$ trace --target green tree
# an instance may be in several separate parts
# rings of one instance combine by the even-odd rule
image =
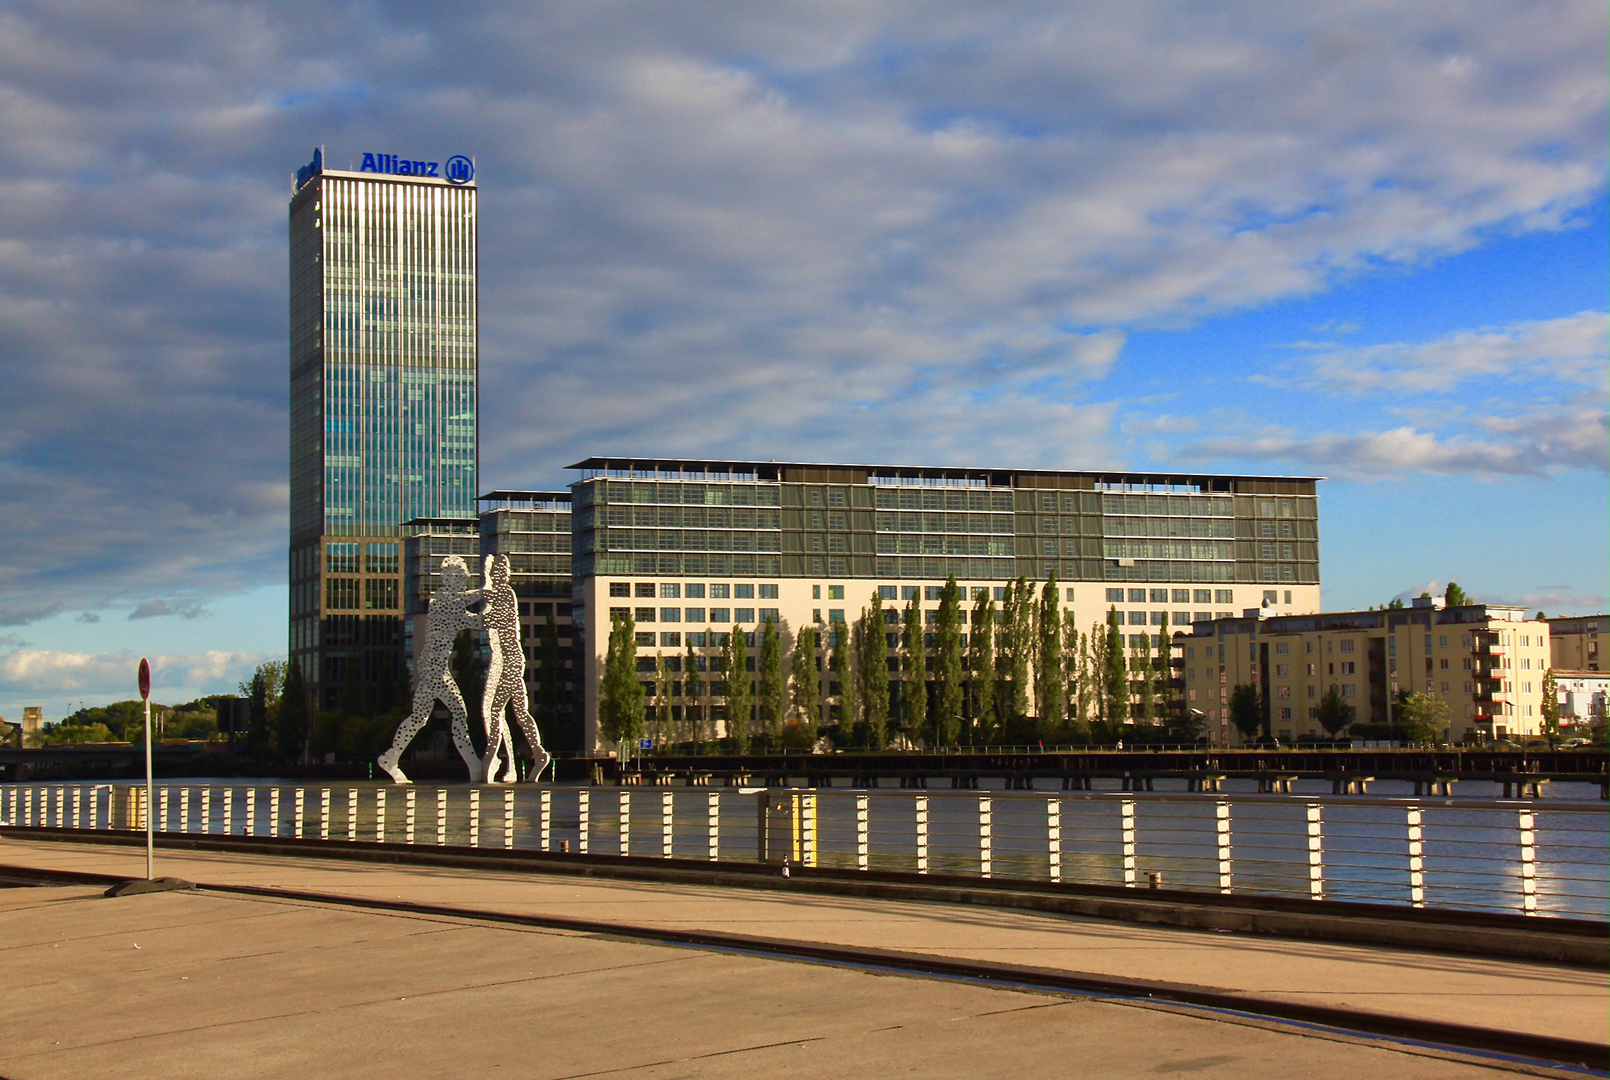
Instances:
[[[1465,591],[1456,582],[1450,581],[1446,587],[1444,597],[1446,607],[1455,607],[1468,605],[1470,601]]]
[[[1396,719],[1406,741],[1414,745],[1434,745],[1444,739],[1448,725],[1449,710],[1446,702],[1436,694],[1417,692],[1402,692],[1399,697]]]
[[[1176,699],[1172,686],[1173,672],[1172,662],[1174,643],[1168,613],[1163,612],[1156,661],[1156,675],[1155,679],[1156,693],[1159,699],[1158,712],[1165,720],[1182,715],[1184,711],[1183,699]]]
[[[814,733],[820,725],[822,693],[818,643],[818,629],[814,626],[803,626],[797,631],[790,659],[789,677],[791,705],[799,721]]]
[[[960,719],[963,709],[962,668],[960,646],[960,590],[952,574],[942,590],[938,617],[936,647],[936,742],[942,746],[954,745],[958,742]]]
[[[927,732],[928,722],[925,645],[923,635],[923,616],[919,594],[914,590],[905,613],[903,632],[904,659],[904,681],[903,692],[906,710],[906,723],[912,738],[920,737]]]
[[[974,605],[969,646],[970,693],[969,724],[969,742],[987,743],[993,739],[997,727],[996,696],[996,659],[993,640],[994,620],[993,600],[987,587],[978,589]]]
[[[1075,613],[1071,609],[1064,613],[1062,683],[1066,697],[1065,712],[1068,735],[1074,742],[1083,743],[1088,741],[1090,734],[1086,697],[1085,675],[1087,647],[1083,635],[1078,631]]]
[[[612,620],[600,695],[600,727],[604,736],[624,751],[642,735],[644,729],[645,697],[643,688],[637,677],[637,667],[635,622],[628,614]]]
[[[1561,715],[1557,679],[1553,668],[1548,668],[1542,681],[1541,690],[1542,701],[1541,706],[1542,728],[1543,734],[1549,739],[1551,747],[1557,742],[1560,732],[1560,719]]]
[[[674,739],[672,724],[673,694],[675,682],[671,668],[671,659],[663,653],[657,655],[654,688],[654,711],[649,733],[657,751],[663,752]]]
[[[294,745],[296,754],[308,739],[312,726],[312,713],[310,693],[301,672],[300,665],[293,657],[286,666],[278,708],[277,727],[279,736],[287,744]]]
[[[1114,736],[1128,722],[1130,710],[1130,691],[1123,637],[1120,627],[1120,617],[1116,608],[1109,608],[1104,638],[1102,681],[1104,719]]]
[[[1133,664],[1137,678],[1138,702],[1137,723],[1149,727],[1154,726],[1156,721],[1155,696],[1155,673],[1150,633],[1143,633],[1138,636],[1138,645],[1134,648]]]
[[[695,753],[703,752],[706,742],[703,721],[703,711],[699,702],[702,691],[702,682],[699,672],[697,654],[689,634],[683,666],[683,715],[689,731],[689,738]]]
[[[1056,577],[1052,573],[1041,591],[1038,624],[1037,671],[1035,681],[1039,730],[1042,737],[1050,736],[1064,721],[1066,685],[1063,668],[1062,613],[1060,607]]]
[[[1337,736],[1354,721],[1356,714],[1355,708],[1344,699],[1339,684],[1332,684],[1327,689],[1317,709],[1317,719],[1321,727],[1333,738]]]
[[[762,729],[765,733],[771,748],[781,747],[782,742],[786,697],[783,670],[781,641],[776,619],[768,617],[764,625],[760,647],[759,669],[758,710]]]
[[[748,753],[753,711],[753,686],[748,670],[748,656],[745,637],[740,627],[734,626],[728,636],[725,656],[727,671],[727,710],[729,734],[732,738],[737,754]]]
[[[887,746],[887,727],[889,715],[889,675],[887,658],[886,623],[880,594],[874,589],[870,614],[865,615],[867,626],[864,636],[864,662],[862,666],[864,701],[863,706],[866,718],[868,743],[873,749],[882,750]]]
[[[1244,741],[1250,741],[1257,737],[1265,722],[1262,700],[1257,687],[1250,684],[1237,684],[1232,691],[1229,704],[1230,718],[1233,725],[1240,733]]]
[[[830,671],[837,678],[838,724],[841,737],[848,739],[855,733],[860,719],[859,684],[859,672],[855,670],[854,661],[859,650],[852,648],[852,630],[848,623],[839,622],[828,625],[831,640]]]

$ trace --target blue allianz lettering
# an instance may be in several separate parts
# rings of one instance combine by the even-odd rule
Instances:
[[[441,162],[399,158],[396,154],[364,152],[359,171],[394,175],[439,178],[444,178],[455,184],[463,184],[473,178],[473,165],[469,158],[459,155],[449,158],[444,169]]]

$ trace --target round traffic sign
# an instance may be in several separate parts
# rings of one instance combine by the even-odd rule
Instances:
[[[143,657],[139,662],[138,677],[138,683],[141,700],[149,700],[151,686],[150,669],[148,661]]]

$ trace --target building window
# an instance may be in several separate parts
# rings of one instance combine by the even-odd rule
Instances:
[[[1162,611],[1152,611],[1150,614],[1150,624],[1154,626],[1159,626],[1163,625],[1167,618],[1167,613]]]
[[[828,600],[844,600],[844,585],[828,585]]]
[[[707,642],[707,634],[702,631],[697,632],[689,632],[686,634],[687,646],[695,648],[702,648],[706,646]],[[703,658],[696,658],[700,660],[699,670],[703,670]]]
[[[878,588],[878,593],[881,599],[891,601],[897,599],[898,592],[896,586],[892,585],[880,585]]]
[[[924,588],[924,599],[928,601],[938,601],[942,599],[944,586],[933,586],[931,585]]]
[[[750,584],[736,584],[734,587],[734,599],[754,599],[754,586]]]
[[[1129,625],[1147,625],[1147,613],[1143,611],[1129,611],[1127,619]]]
[[[821,599],[821,585],[812,585],[812,599],[818,600]]]
[[[626,582],[611,582],[609,585],[609,596],[612,598],[622,598],[630,596],[630,584]]]
[[[1119,603],[1124,601],[1125,596],[1123,588],[1107,588],[1105,591],[1105,598],[1108,603]]]
[[[841,624],[845,623],[845,613],[844,609],[828,609],[828,619],[829,623]]]
[[[680,599],[680,585],[677,583],[662,583],[660,587],[660,597],[666,599]]]
[[[730,589],[728,585],[724,583],[713,583],[709,585],[709,591],[708,596],[712,599],[726,599],[730,598]]]
[[[681,609],[674,607],[665,607],[660,610],[660,621],[672,623],[681,621]],[[694,613],[702,613],[702,609],[696,608],[688,608],[688,622],[702,621],[702,618],[694,618]]]
[[[1233,604],[1234,600],[1233,590],[1227,589],[1219,589],[1215,591],[1215,598],[1214,602],[1218,604]]]
[[[398,581],[393,578],[372,578],[364,581],[364,607],[368,610],[395,610],[398,606],[397,589]]]
[[[1169,591],[1166,589],[1157,589],[1155,588],[1150,590],[1149,599],[1150,603],[1167,603],[1169,600]]]
[[[734,608],[734,621],[741,624],[747,624],[755,622],[755,612],[753,608],[744,607]]]
[[[651,622],[655,621],[655,609],[648,607],[639,607],[635,609],[634,617],[637,622]]]
[[[612,622],[617,619],[624,620],[630,617],[630,609],[626,607],[610,607],[610,618]]]
[[[731,622],[731,609],[726,607],[713,607],[709,609],[709,623],[713,625],[721,625]]]
[[[1146,602],[1147,596],[1147,590],[1135,588],[1128,589],[1128,601],[1132,603],[1142,603]]]
[[[1191,620],[1189,611],[1175,611],[1170,616],[1171,622],[1176,629],[1190,624]]]
[[[759,617],[759,622],[763,624],[769,621],[780,622],[779,608],[760,608],[758,613]]]
[[[1262,602],[1265,605],[1273,605],[1278,603],[1278,594],[1276,590],[1264,590]]]
[[[680,632],[662,632],[660,635],[660,643],[661,647],[681,647],[681,636]]]
[[[779,595],[777,584],[762,584],[758,586],[759,592],[758,594],[760,599],[777,599]]]
[[[1340,652],[1345,653],[1351,653],[1355,651],[1355,641],[1351,639],[1347,639],[1340,642]]]
[[[1343,684],[1341,690],[1343,698],[1354,698],[1356,695],[1356,687],[1352,684]]]
[[[638,582],[635,587],[635,595],[639,598],[654,598],[656,594],[654,582]]]

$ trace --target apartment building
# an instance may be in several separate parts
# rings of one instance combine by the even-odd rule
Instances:
[[[1606,629],[1610,616],[1600,614],[1596,615],[1559,617],[1547,619],[1550,631],[1551,666],[1562,671],[1596,672],[1605,670],[1601,642],[1605,640]]]
[[[656,654],[679,659],[689,647],[714,654],[735,626],[749,636],[775,617],[788,649],[799,626],[829,629],[855,620],[876,592],[889,608],[918,597],[927,619],[936,619],[940,588],[952,574],[970,601],[983,589],[1002,597],[1007,582],[1020,576],[1042,584],[1055,575],[1060,603],[1086,629],[1117,609],[1133,645],[1146,633],[1160,647],[1163,626],[1182,627],[1252,607],[1281,615],[1318,611],[1320,600],[1316,482],[1313,478],[1173,475],[598,457],[571,466],[582,474],[571,486],[574,514],[574,611],[582,640],[584,742],[596,747],[598,681],[613,615],[632,615],[642,664],[652,668]]]
[[[1442,606],[1441,598],[1421,598],[1407,608],[1269,617],[1258,612],[1196,624],[1177,643],[1177,664],[1185,670],[1186,708],[1200,710],[1212,743],[1227,746],[1240,738],[1230,721],[1229,700],[1236,684],[1256,685],[1264,704],[1272,736],[1287,740],[1325,737],[1318,721],[1318,705],[1333,684],[1356,711],[1357,722],[1387,722],[1398,691],[1433,693],[1449,704],[1449,739],[1476,742],[1541,734],[1543,678],[1550,664],[1550,628],[1547,622],[1527,617],[1523,608],[1494,605]]]

